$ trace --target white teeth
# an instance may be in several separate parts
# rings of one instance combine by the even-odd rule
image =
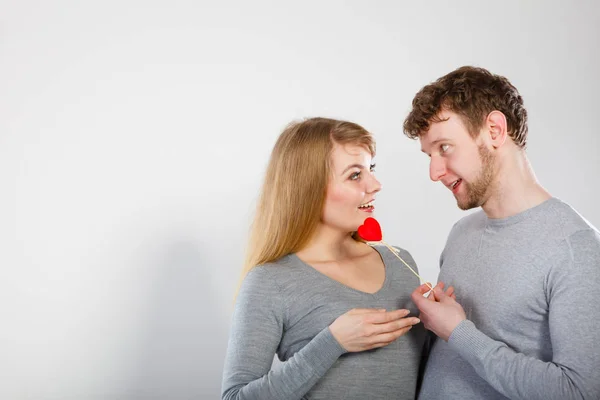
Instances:
[[[454,189],[460,181],[460,179],[456,181],[451,185],[451,188]]]
[[[365,208],[372,207],[374,202],[373,200],[369,202],[361,205],[360,204],[359,208]]]

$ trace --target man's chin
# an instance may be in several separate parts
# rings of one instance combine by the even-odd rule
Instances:
[[[457,206],[462,210],[464,211],[479,207],[480,206],[479,202],[475,201],[472,199],[467,199],[467,200],[456,198],[457,202]]]
[[[469,204],[465,204],[458,202],[457,203],[458,207],[462,210],[465,211],[476,207],[476,206]]]

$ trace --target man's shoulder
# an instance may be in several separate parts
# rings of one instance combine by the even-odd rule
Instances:
[[[595,227],[570,205],[557,198],[553,198],[549,200],[550,204],[547,222],[548,227],[554,226],[564,239],[582,231],[594,231],[598,232],[597,228]]]

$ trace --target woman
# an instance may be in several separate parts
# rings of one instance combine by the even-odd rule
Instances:
[[[224,370],[222,399],[411,399],[415,397],[417,377],[426,333],[415,316],[416,310],[410,300],[410,295],[420,281],[384,246],[372,247],[356,239],[355,231],[374,210],[374,199],[382,187],[374,175],[375,142],[367,131],[354,123],[321,118],[313,118],[287,127],[280,136],[271,155],[249,242],[249,251],[242,284],[237,297]],[[416,270],[416,265],[408,252],[399,249],[401,257]],[[271,369],[274,354],[283,362]]]

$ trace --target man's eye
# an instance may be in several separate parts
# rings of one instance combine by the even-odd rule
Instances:
[[[447,144],[442,144],[440,147],[442,153],[448,152],[446,151],[448,150],[450,146]]]

